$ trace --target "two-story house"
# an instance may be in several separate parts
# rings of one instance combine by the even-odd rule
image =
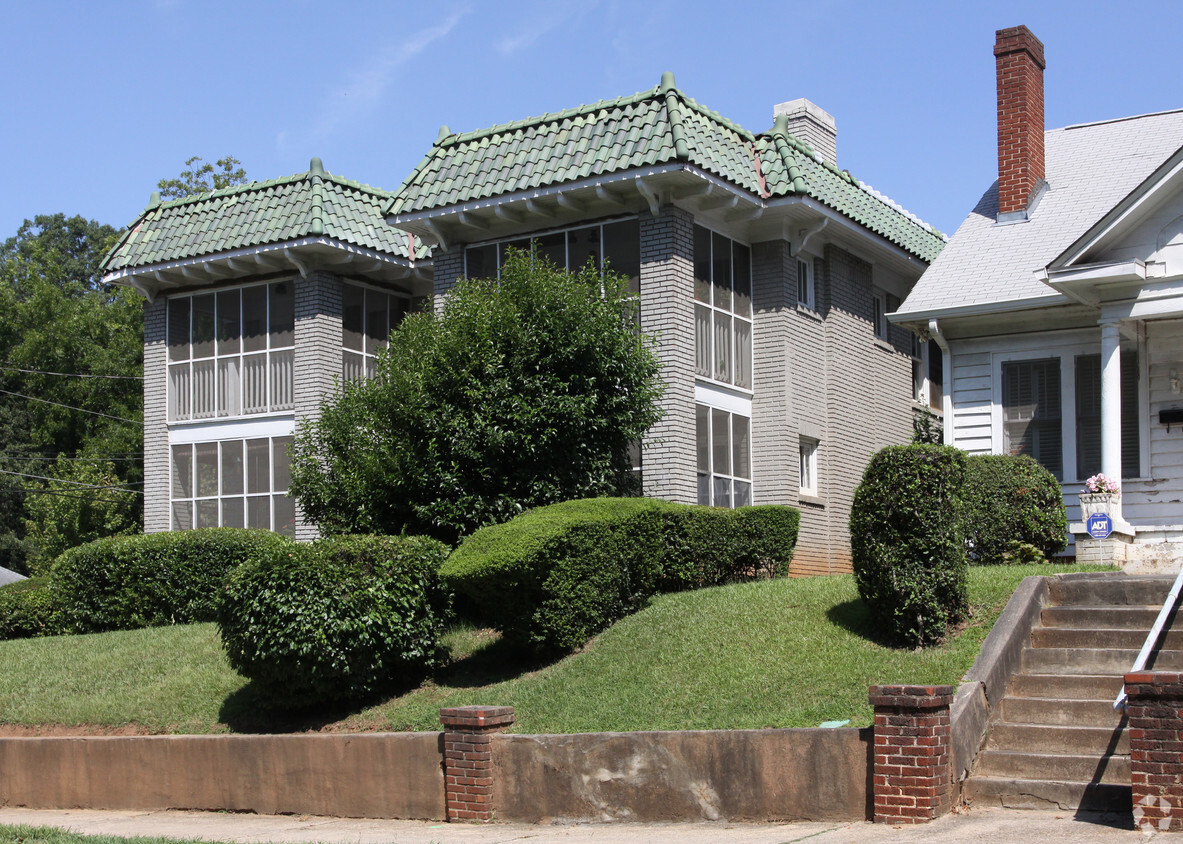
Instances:
[[[805,100],[777,105],[773,128],[755,135],[685,96],[667,73],[658,86],[642,93],[458,135],[445,127],[421,163],[391,196],[313,171],[278,183],[306,185],[281,198],[263,182],[148,209],[107,261],[108,280],[136,283],[149,297],[148,412],[149,476],[167,470],[172,481],[149,480],[160,500],[145,521],[148,531],[211,523],[238,524],[238,497],[251,503],[235,464],[240,442],[250,479],[250,443],[270,424],[273,514],[281,503],[300,536],[312,533],[282,494],[282,448],[296,420],[312,415],[337,378],[359,373],[340,290],[390,297],[387,322],[363,327],[370,351],[416,296],[443,297],[459,277],[496,275],[506,247],[531,247],[561,266],[576,267],[590,259],[628,276],[639,299],[641,328],[656,336],[666,384],[663,418],[644,440],[637,458],[646,496],[726,506],[777,502],[802,508],[802,531],[792,571],[805,574],[849,570],[849,505],[866,461],[877,448],[911,438],[914,408],[938,396],[939,352],[886,320],[943,246],[944,237],[837,166],[834,118]],[[283,406],[223,408],[220,385],[233,383],[218,348],[218,296],[239,297],[242,319],[239,371],[246,372],[247,290],[285,278],[294,286],[294,328],[274,341],[293,361],[292,393]],[[288,231],[267,222],[257,237],[248,221],[270,216],[306,221]],[[214,444],[231,455],[231,469],[213,475]],[[332,184],[332,202],[312,196]],[[176,319],[178,346],[164,332]],[[307,219],[321,219],[317,234],[308,229]]]

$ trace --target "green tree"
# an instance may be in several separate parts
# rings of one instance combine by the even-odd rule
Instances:
[[[621,279],[611,274],[602,279],[592,266],[570,274],[524,252],[511,255],[498,281],[462,279],[448,295],[439,314],[413,313],[392,333],[388,349],[379,357],[376,378],[349,383],[338,397],[326,405],[318,422],[301,426],[294,446],[291,488],[307,514],[328,534],[422,532],[450,543],[483,525],[505,521],[525,509],[568,499],[618,494],[631,486],[629,447],[660,417],[657,401],[662,389],[651,338],[635,332],[635,305]]]
[[[143,313],[141,299],[129,290],[103,286],[99,270],[100,261],[117,236],[116,229],[84,218],[54,214],[26,220],[15,235],[0,244],[0,437],[0,560],[7,559],[18,571],[24,568],[24,554],[31,550],[24,531],[31,516],[27,504],[33,496],[44,495],[45,483],[29,476],[53,476],[47,469],[58,456],[110,458],[121,486],[142,483],[142,355]]]
[[[246,173],[237,159],[231,156],[220,159],[213,163],[204,162],[201,157],[193,156],[185,162],[185,169],[175,178],[160,179],[157,186],[163,199],[175,199],[241,184],[247,181]]]
[[[61,456],[54,464],[49,464],[52,480],[47,481],[44,492],[30,497],[27,503],[26,539],[36,552],[29,568],[39,570],[67,549],[103,537],[136,533],[139,529],[139,491],[125,487],[113,462],[94,458]]]

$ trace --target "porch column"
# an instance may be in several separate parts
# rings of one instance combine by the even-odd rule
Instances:
[[[1122,479],[1121,390],[1120,333],[1119,322],[1115,320],[1101,322],[1102,397],[1101,408],[1101,469],[1105,475],[1119,483]],[[1116,504],[1117,512],[1112,514],[1116,519],[1121,517],[1120,498]]]

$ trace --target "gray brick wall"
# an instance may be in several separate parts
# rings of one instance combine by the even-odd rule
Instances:
[[[303,422],[318,419],[323,402],[338,389],[342,367],[342,280],[329,272],[314,272],[306,278],[297,278],[295,289],[295,360],[294,371],[295,419],[297,427]],[[307,522],[297,503],[296,538],[302,540],[314,539],[320,534],[315,525]]]
[[[693,300],[693,218],[687,211],[666,206],[657,217],[642,215],[640,222],[641,256],[641,322],[643,330],[658,336],[657,350],[666,387],[662,402],[663,417],[643,440],[642,459],[645,495],[694,504],[697,498],[694,399],[695,344]]]
[[[167,299],[159,297],[154,301],[145,304],[144,365],[144,530],[149,533],[165,531],[170,528],[170,481],[167,418],[167,358],[166,341]]]
[[[434,307],[438,311],[442,304],[443,299],[464,273],[464,245],[455,245],[447,252],[433,256],[434,277]]]
[[[790,255],[787,241],[782,240],[752,244],[753,334],[753,379],[752,438],[754,501],[759,504],[796,504],[798,485],[798,456],[795,438],[791,436],[792,406],[790,391],[792,386],[791,331],[790,311],[796,304],[795,262]]]

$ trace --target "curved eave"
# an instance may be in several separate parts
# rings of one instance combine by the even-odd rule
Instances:
[[[355,245],[326,236],[311,236],[295,240],[242,248],[219,253],[116,270],[105,274],[103,282],[129,286],[139,291],[150,301],[163,292],[233,283],[253,275],[290,272],[305,276],[321,270],[393,287],[413,295],[429,295],[431,288],[430,261],[413,262],[406,258]]]

